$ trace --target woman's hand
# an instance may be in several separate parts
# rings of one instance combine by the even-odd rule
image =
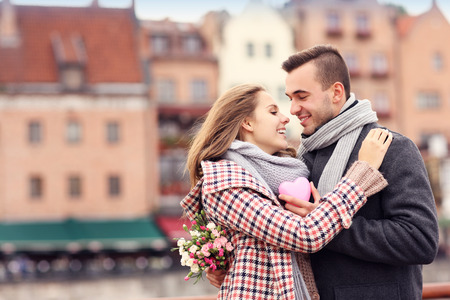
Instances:
[[[210,284],[218,288],[220,288],[220,287],[224,281],[227,271],[220,269],[212,270],[209,268],[207,268],[206,271],[206,278],[209,280]]]
[[[385,129],[378,128],[370,130],[370,131],[362,143],[362,145],[359,151],[358,160],[368,162],[371,167],[378,169],[381,165],[381,164],[390,145],[393,139],[392,133]]]
[[[290,211],[302,217],[304,217],[307,215],[318,206],[321,198],[318,191],[317,190],[312,182],[310,182],[311,188],[311,192],[313,196],[314,200],[314,203],[308,202],[310,201],[301,200],[291,196],[282,194],[278,196],[280,199],[286,201],[285,208]]]

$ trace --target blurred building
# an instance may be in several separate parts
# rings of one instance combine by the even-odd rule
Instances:
[[[433,136],[442,136],[446,141],[450,141],[450,90],[448,86],[450,75],[450,44],[442,41],[450,35],[450,25],[434,0],[432,6],[427,12],[417,16],[404,16],[399,18],[397,25],[398,30],[399,50],[398,63],[399,69],[399,113],[397,117],[401,131],[419,145],[423,147],[428,147]]]
[[[160,214],[175,214],[178,219],[181,212],[179,202],[190,190],[189,178],[185,171],[186,149],[191,136],[195,121],[207,112],[217,97],[218,81],[218,69],[217,60],[212,51],[211,45],[207,44],[198,26],[192,23],[180,23],[166,19],[159,21],[142,21],[141,50],[149,71],[150,81],[150,102],[157,112],[158,118],[158,131],[159,139],[155,145],[159,151],[160,191]]]
[[[399,128],[396,123],[397,101],[396,79],[398,74],[396,51],[398,47],[395,24],[396,12],[393,8],[379,4],[377,0],[357,0],[351,1],[339,0],[335,1],[325,0],[292,0],[282,11],[291,24],[295,32],[295,43],[298,50],[308,48],[318,44],[332,44],[340,50],[349,68],[352,91],[358,99],[370,99],[373,107],[377,112],[381,123],[395,130]]]
[[[279,104],[281,112],[292,119],[287,129],[287,135],[293,144],[299,141],[301,129],[299,122],[289,114],[290,104],[289,100],[285,93],[285,73],[281,68],[281,62],[295,52],[293,31],[290,26],[276,9],[260,1],[253,1],[248,2],[242,13],[226,21],[222,26],[222,30],[217,33],[220,38],[220,43],[215,52],[219,61],[219,89],[221,93],[236,85],[244,83],[257,83],[263,85]]]
[[[100,250],[106,248],[111,249],[160,248],[165,246],[164,238],[149,215],[157,208],[158,185],[157,150],[156,146],[157,126],[156,112],[148,99],[148,77],[140,56],[139,38],[140,28],[134,14],[134,5],[124,9],[101,8],[95,0],[87,7],[45,7],[12,5],[9,0],[3,0],[0,9],[0,229],[0,240],[4,251],[36,249],[76,251],[86,249]]]

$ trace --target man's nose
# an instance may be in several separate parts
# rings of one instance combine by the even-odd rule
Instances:
[[[296,115],[302,110],[302,106],[298,104],[293,101],[291,102],[290,111],[291,115]]]

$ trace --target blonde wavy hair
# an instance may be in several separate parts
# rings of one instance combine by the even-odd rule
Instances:
[[[188,152],[186,169],[189,173],[191,187],[193,187],[202,176],[201,162],[205,160],[218,160],[227,150],[235,139],[241,140],[241,134],[242,124],[245,118],[252,115],[258,103],[258,94],[267,90],[263,86],[255,84],[241,84],[226,91],[220,98],[216,100],[212,107],[207,114],[198,132],[192,141]],[[290,156],[295,157],[296,153],[295,148],[289,147],[285,151],[281,151],[274,155],[283,156]]]

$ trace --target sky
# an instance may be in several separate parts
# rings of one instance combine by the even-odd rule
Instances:
[[[232,15],[238,15],[243,9],[248,1],[245,0],[135,0],[136,10],[136,14],[139,19],[151,19],[156,20],[163,19],[167,17],[174,21],[183,22],[198,22],[205,13],[212,10],[226,10]],[[409,14],[416,15],[427,11],[431,6],[433,0],[377,0],[381,3],[389,3],[401,5],[406,9]],[[40,5],[63,6],[86,6],[91,4],[93,0],[10,0],[13,4],[24,5]],[[100,6],[123,7],[127,7],[131,5],[131,0],[99,0]],[[450,0],[436,0],[440,8],[446,16],[450,21]],[[288,0],[262,0],[276,7],[280,7]]]

